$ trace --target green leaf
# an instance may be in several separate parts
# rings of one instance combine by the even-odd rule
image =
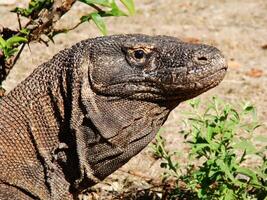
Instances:
[[[246,112],[250,112],[254,110],[255,109],[254,106],[250,105],[248,107],[247,105],[244,109]]]
[[[102,33],[103,35],[107,35],[107,29],[104,21],[102,17],[97,13],[92,13],[91,16],[92,19],[96,25]]]
[[[28,9],[16,7],[15,9],[11,10],[11,12],[14,12],[25,17],[28,17],[31,13],[32,11]]]
[[[111,4],[109,0],[79,0],[79,1],[89,5],[96,4],[106,7],[111,7]]]
[[[240,158],[239,164],[240,164],[244,161],[247,159],[245,158],[247,154],[246,155],[246,150],[244,150],[242,156]]]
[[[229,110],[232,114],[234,118],[235,119],[231,119],[236,123],[237,123],[241,120],[240,119],[239,113],[235,110],[236,109],[230,108],[230,110]]]
[[[221,169],[222,173],[223,171],[227,177],[235,184],[239,186],[240,186],[240,184],[234,177],[230,169],[229,170],[229,166],[228,166],[221,160],[217,160],[216,163]]]
[[[257,136],[253,139],[256,141],[259,141],[267,144],[267,136],[259,135],[261,136]]]
[[[260,178],[267,181],[267,175],[265,171],[263,170],[264,171],[259,171],[262,169],[260,168],[255,171],[255,172],[259,178]],[[267,184],[266,186],[266,191],[267,189]]]
[[[29,3],[28,8],[21,8],[17,7],[10,12],[14,12],[25,17],[27,17],[31,16],[33,20],[34,19],[35,19],[37,15],[38,15],[40,11],[46,8],[49,9],[53,4],[52,5],[52,0],[31,0]]]
[[[236,172],[244,175],[250,177],[252,183],[257,185],[261,185],[261,184],[258,179],[255,173],[250,169],[243,167],[238,167],[236,171]]]
[[[135,13],[135,9],[133,0],[120,0],[125,6],[128,10],[131,16],[132,15]]]
[[[210,126],[207,127],[206,140],[209,142],[207,143],[211,143],[212,137],[213,139],[214,132],[214,128]]]
[[[224,193],[225,193],[225,196],[222,198],[225,200],[231,200],[235,199],[234,191],[230,189],[227,188]]]
[[[191,107],[195,109],[199,108],[200,102],[201,102],[199,98],[195,98],[188,101],[188,102]]]
[[[14,48],[10,50],[9,50],[7,54],[7,58],[8,58],[15,54],[18,50],[18,48]]]
[[[3,48],[7,46],[7,45],[5,40],[0,36],[0,48],[3,49],[5,49]]]
[[[6,41],[8,47],[12,48],[12,47],[21,43],[26,43],[28,40],[26,38],[18,36],[14,36],[10,38]]]
[[[112,10],[110,11],[105,12],[105,15],[118,16],[127,16],[127,14],[120,10],[118,6],[117,5],[114,0],[113,0],[111,4]]]
[[[30,34],[30,30],[26,28],[22,28],[20,31],[20,33],[24,34],[25,35],[29,35]]]
[[[253,154],[257,152],[257,149],[256,148],[251,141],[243,139],[241,140],[237,143],[234,145],[232,146],[235,148],[240,149],[244,151],[246,151],[247,154]]]
[[[206,143],[199,143],[197,144],[196,144],[193,150],[196,152],[204,151],[205,149],[210,148],[210,145]]]

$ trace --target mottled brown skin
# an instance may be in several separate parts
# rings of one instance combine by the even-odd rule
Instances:
[[[85,40],[60,52],[47,62],[38,67],[28,78],[2,99],[0,106],[0,200],[15,199],[36,199],[49,200],[76,199],[78,194],[85,189],[99,182],[123,165],[132,157],[142,150],[153,138],[166,119],[171,110],[181,102],[194,97],[217,85],[223,78],[227,68],[225,60],[218,49],[207,45],[185,43],[173,37],[161,36],[152,37],[144,35],[118,35]]]

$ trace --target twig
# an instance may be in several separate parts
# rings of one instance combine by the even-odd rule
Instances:
[[[84,22],[79,21],[81,22],[78,23],[72,27],[66,30],[69,30],[67,31],[73,30],[79,26],[79,25],[83,23]]]
[[[99,12],[104,12],[101,8],[93,4],[90,4],[90,6]]]
[[[42,34],[47,34],[54,31],[54,24],[68,11],[69,11],[72,6],[76,0],[54,0],[50,8],[42,12],[35,13],[38,17],[33,19],[29,15],[29,20],[24,27],[22,27],[21,22],[20,16],[17,12],[17,17],[19,26],[19,30],[15,31],[4,27],[0,27],[0,33],[4,39],[12,37],[14,35],[20,36],[21,32],[20,31],[24,28],[27,28],[30,33],[27,38],[28,39],[27,44],[35,40],[43,42],[47,45],[47,42],[40,38]],[[16,56],[6,60],[4,55],[0,56],[0,60],[2,67],[0,79],[1,84],[3,80],[5,80],[10,71],[13,67],[17,61],[20,56],[22,51],[27,43],[23,43],[22,46]]]
[[[19,26],[19,30],[23,29],[22,28],[21,23],[20,16],[17,12],[17,17]]]
[[[17,61],[20,56],[22,51],[24,48],[26,44],[27,43],[23,43],[17,54],[14,59],[13,64],[14,65],[15,65]],[[7,73],[7,75],[8,75],[8,74]]]

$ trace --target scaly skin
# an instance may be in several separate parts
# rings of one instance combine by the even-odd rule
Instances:
[[[40,66],[24,81],[1,100],[0,108],[0,199],[37,199],[48,200],[77,199],[77,194],[102,180],[120,167],[145,147],[153,138],[166,119],[171,110],[181,102],[194,97],[218,85],[224,77],[227,68],[225,60],[218,49],[207,45],[185,43],[173,37],[137,35],[118,35],[85,40],[71,47],[60,52],[50,60]]]

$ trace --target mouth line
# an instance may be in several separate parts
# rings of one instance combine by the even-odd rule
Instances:
[[[195,82],[193,87],[189,89],[193,92],[188,94],[189,93],[177,93],[169,96],[167,97],[171,99],[169,100],[174,100],[181,99],[181,96],[180,98],[179,94],[183,94],[184,96],[182,98],[186,99],[195,97],[196,96],[216,86],[222,81],[223,77],[227,70],[227,67],[224,67],[220,69],[206,77],[203,77],[196,82]],[[222,73],[223,73],[222,77],[220,79],[216,79],[216,81],[212,81],[211,83],[204,86],[205,87],[198,88],[197,83],[197,82],[199,83],[200,81],[205,83],[204,79],[211,79],[221,73]],[[195,90],[195,94],[194,92]]]
[[[227,70],[227,67],[222,67],[224,68],[221,68],[218,70],[205,76],[203,76],[197,79],[198,80],[193,80],[193,81],[195,84],[199,82],[203,82],[203,80],[208,79],[210,79],[215,76],[222,73],[225,74]],[[180,87],[185,85],[178,85],[174,83],[172,84],[163,84],[161,83],[163,87],[175,87],[179,88]],[[191,84],[193,84],[192,82]],[[188,85],[187,83],[186,85]]]
[[[114,86],[121,85],[127,83],[127,82],[130,83],[137,85],[136,86],[140,85],[141,86],[147,86],[156,87],[160,85],[163,87],[177,86],[181,86],[182,85],[177,85],[174,83],[170,84],[166,84],[161,81],[159,80],[161,79],[157,79],[154,77],[155,78],[139,77],[141,76],[136,74],[136,77],[133,78],[133,75],[129,77],[123,77],[120,81],[113,84],[111,85]],[[223,67],[212,73],[207,76],[200,77],[198,80],[194,80],[194,82],[202,80],[213,76],[216,74],[220,73],[224,73],[227,71],[227,67]]]
[[[203,77],[199,79],[195,82],[191,84],[184,85],[180,85],[170,84],[171,85],[164,84],[164,86],[162,83],[160,88],[159,85],[155,85],[154,87],[150,85],[150,86],[153,90],[144,90],[145,91],[139,90],[141,91],[136,92],[136,94],[147,93],[163,96],[168,99],[171,100],[177,100],[190,98],[202,93],[214,87],[220,83],[223,77],[218,79],[217,79],[206,85],[205,84],[205,79],[211,79],[219,74],[223,73],[224,75],[227,70],[227,67],[223,67],[215,72],[209,75],[210,76]],[[204,83],[204,87],[199,87],[197,83],[201,83],[200,82]],[[172,88],[172,93],[168,92],[168,88]],[[185,92],[188,88],[189,92]],[[181,97],[181,94],[183,94],[183,97]],[[155,88],[156,86],[156,90],[155,92]]]
[[[165,84],[158,80],[161,79],[152,79],[154,78],[149,79],[144,77],[137,77],[137,78],[124,81],[125,79],[121,81],[107,87],[102,86],[102,90],[103,94],[109,95],[113,95],[115,94],[111,91],[115,91],[120,88],[125,86],[128,81],[129,87],[132,87],[133,91],[128,95],[135,95],[147,93],[147,94],[161,96],[164,98],[173,99],[180,99],[182,94],[186,98],[190,96],[196,96],[195,94],[202,93],[214,87],[220,83],[224,76],[226,71],[227,71],[227,67],[225,66],[207,76],[203,76],[191,82],[187,82],[186,84],[174,84],[176,83],[169,84]]]

